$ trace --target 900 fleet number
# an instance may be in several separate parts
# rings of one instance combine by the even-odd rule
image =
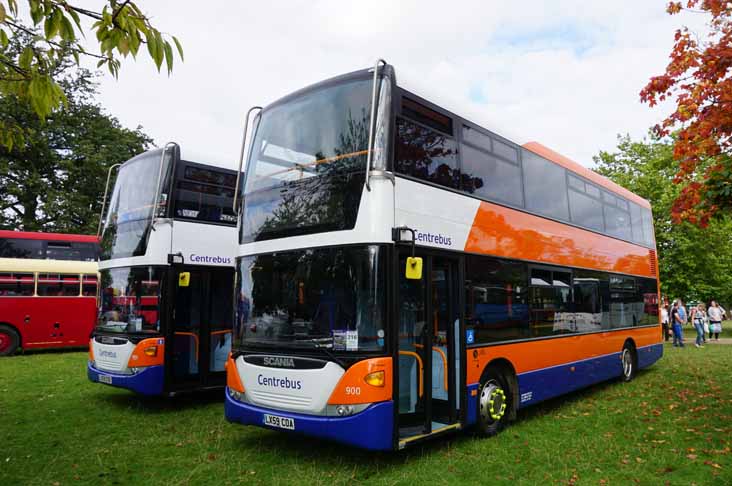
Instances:
[[[361,388],[359,387],[353,386],[349,386],[345,388],[345,391],[346,395],[353,395],[357,396],[361,394]]]

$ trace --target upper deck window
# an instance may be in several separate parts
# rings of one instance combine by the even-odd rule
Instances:
[[[565,173],[565,169],[527,150],[523,150],[522,160],[524,169],[524,178],[527,209],[539,214],[562,220],[569,220],[567,187]]]
[[[404,97],[402,100],[402,115],[430,127],[449,135],[453,135],[453,126],[451,118],[408,98]]]
[[[451,138],[418,124],[402,118],[397,118],[397,129],[395,149],[395,168],[398,172],[443,186],[459,190],[461,178],[457,155],[457,143]]]
[[[174,217],[178,219],[190,220],[198,222],[206,222],[230,225],[236,225],[236,217],[232,210],[236,175],[230,171],[217,170],[189,165],[184,162],[180,162],[184,170],[179,171],[174,192]]]

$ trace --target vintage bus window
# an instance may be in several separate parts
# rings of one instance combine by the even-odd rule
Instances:
[[[385,275],[386,257],[378,246],[299,250],[241,258],[238,270],[236,341],[243,346],[256,346],[279,349],[288,348],[315,349],[323,347],[337,352],[378,351],[384,349]]]
[[[82,296],[97,296],[97,291],[98,281],[96,276],[84,275],[82,279]]]
[[[79,275],[53,274],[44,273],[38,274],[37,293],[38,296],[78,296],[80,293],[80,284]]]
[[[522,162],[525,185],[526,208],[538,214],[565,221],[569,219],[565,170],[561,167],[527,150],[523,150]]]
[[[604,231],[603,209],[601,201],[598,200],[571,188],[569,191],[569,199],[571,218],[572,222],[584,227],[600,231]]]
[[[43,244],[43,240],[38,240],[18,238],[0,238],[0,258],[30,258],[41,259],[45,258]]]
[[[160,297],[163,290],[161,283],[164,275],[164,269],[153,267],[123,267],[101,271],[101,302],[99,320],[97,331],[108,333],[131,333],[154,334],[159,333],[159,307]]]
[[[461,146],[462,160],[462,191],[488,199],[507,203],[519,207],[523,206],[523,202],[521,178],[521,170],[519,166],[510,163],[464,144]]]
[[[454,140],[436,131],[427,128],[402,118],[397,118],[397,124],[395,150],[395,167],[396,171],[406,175],[454,189],[460,189],[460,172],[457,156],[457,146]]]
[[[31,273],[18,273],[2,272],[0,275],[0,297],[34,296],[34,275]]]
[[[355,224],[365,179],[372,80],[368,78],[329,86],[288,99],[262,112],[253,140],[247,170],[242,209],[241,242],[249,242],[302,234],[351,229]]]
[[[465,291],[466,307],[465,313],[466,328],[475,330],[475,344],[529,338],[529,311],[527,303],[527,278],[526,265],[522,263],[505,261],[493,258],[468,255],[466,259]]]

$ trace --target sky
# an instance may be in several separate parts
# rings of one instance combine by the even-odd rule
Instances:
[[[238,160],[244,114],[252,105],[265,105],[302,87],[336,75],[371,66],[382,57],[395,67],[398,80],[401,69],[419,77],[423,85],[492,121],[490,128],[517,142],[536,140],[590,168],[599,150],[613,151],[620,133],[639,138],[663,118],[669,106],[652,109],[640,103],[639,92],[651,76],[661,74],[669,58],[675,29],[682,25],[701,30],[704,18],[694,14],[670,16],[665,12],[666,0],[555,1],[380,1],[273,1],[262,2],[137,0],[157,28],[180,38],[186,61],[176,63],[172,74],[158,73],[146,52],[124,62],[118,79],[105,74],[100,80],[100,103],[126,127],[142,126],[159,147],[170,141],[233,168]],[[96,7],[99,3],[88,1],[86,7]]]

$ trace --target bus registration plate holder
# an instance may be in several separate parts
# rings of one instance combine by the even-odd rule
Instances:
[[[98,377],[98,381],[101,383],[112,385],[112,378],[111,376],[103,375],[100,374]]]
[[[275,416],[277,415],[264,414],[263,419],[264,425],[290,430],[295,430],[295,423],[294,419],[287,417]]]

